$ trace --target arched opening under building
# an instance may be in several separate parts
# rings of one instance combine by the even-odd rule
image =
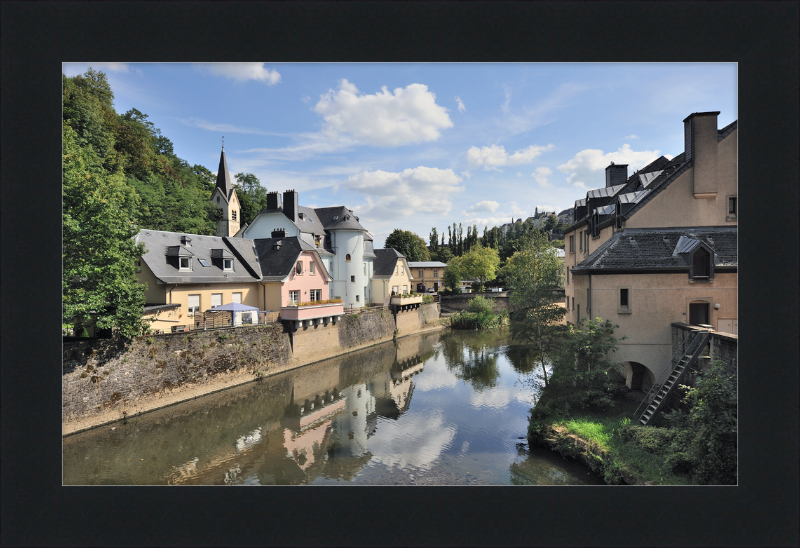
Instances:
[[[624,362],[623,373],[626,379],[626,386],[631,390],[636,390],[647,391],[652,385],[654,381],[654,377],[651,371],[641,363],[629,361],[630,362]]]

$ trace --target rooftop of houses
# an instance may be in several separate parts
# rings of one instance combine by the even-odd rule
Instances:
[[[405,258],[405,256],[393,248],[387,248],[383,249],[378,249],[374,251],[376,258],[373,263],[373,277],[378,278],[389,278],[394,274],[397,263],[399,259]]]
[[[447,264],[442,262],[434,261],[429,261],[425,262],[409,262],[409,268],[446,268]]]
[[[250,282],[260,280],[261,277],[253,241],[234,238],[176,233],[172,232],[149,230],[141,230],[135,238],[136,243],[142,243],[146,246],[142,259],[155,276],[163,283],[219,283]],[[225,260],[232,260],[230,269],[225,268]],[[186,259],[187,268],[181,268],[181,259]]]
[[[312,251],[318,253],[318,249],[314,246],[297,237],[286,237],[282,238],[271,238],[251,240],[243,240],[254,242],[260,266],[262,281],[284,281],[291,273],[293,268],[303,251]],[[322,263],[322,275],[332,279]]]
[[[592,271],[678,270],[687,270],[690,265],[682,255],[691,250],[701,242],[714,252],[714,268],[735,268],[738,264],[737,241],[737,227],[694,227],[692,228],[637,229],[626,229],[615,234],[586,259],[570,270],[576,274]]]

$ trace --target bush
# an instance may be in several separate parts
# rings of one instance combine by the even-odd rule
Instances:
[[[477,313],[492,312],[493,300],[486,298],[482,296],[478,295],[471,300],[468,306],[467,311],[473,313]]]
[[[502,324],[502,315],[495,314],[491,312],[479,312],[475,313],[466,311],[451,315],[451,327],[458,329],[490,329],[498,326]]]

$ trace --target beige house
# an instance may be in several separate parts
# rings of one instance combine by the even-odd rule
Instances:
[[[629,388],[647,390],[666,367],[672,355],[671,321],[710,326],[719,331],[738,333],[737,264],[737,121],[718,131],[716,124],[718,112],[692,114],[684,120],[685,150],[671,161],[661,157],[628,178],[627,166],[611,165],[606,169],[606,187],[589,191],[585,197],[575,202],[575,223],[565,231],[566,263],[565,291],[568,323],[578,323],[581,319],[600,317],[620,326],[615,334],[628,337],[620,342],[614,360],[624,363]]]
[[[375,250],[374,271],[371,282],[372,304],[388,305],[392,293],[401,294],[407,294],[416,290],[414,278],[405,257],[393,248]]]
[[[409,263],[413,274],[417,283],[424,283],[427,289],[433,288],[437,291],[443,289],[443,273],[448,264],[436,261],[429,261],[427,262],[413,262]]]

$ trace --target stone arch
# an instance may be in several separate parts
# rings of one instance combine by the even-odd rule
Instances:
[[[650,380],[649,384],[652,385],[652,374],[646,366],[638,362],[629,361],[623,363],[623,373],[626,379],[626,386],[631,390],[643,390],[643,381]]]

